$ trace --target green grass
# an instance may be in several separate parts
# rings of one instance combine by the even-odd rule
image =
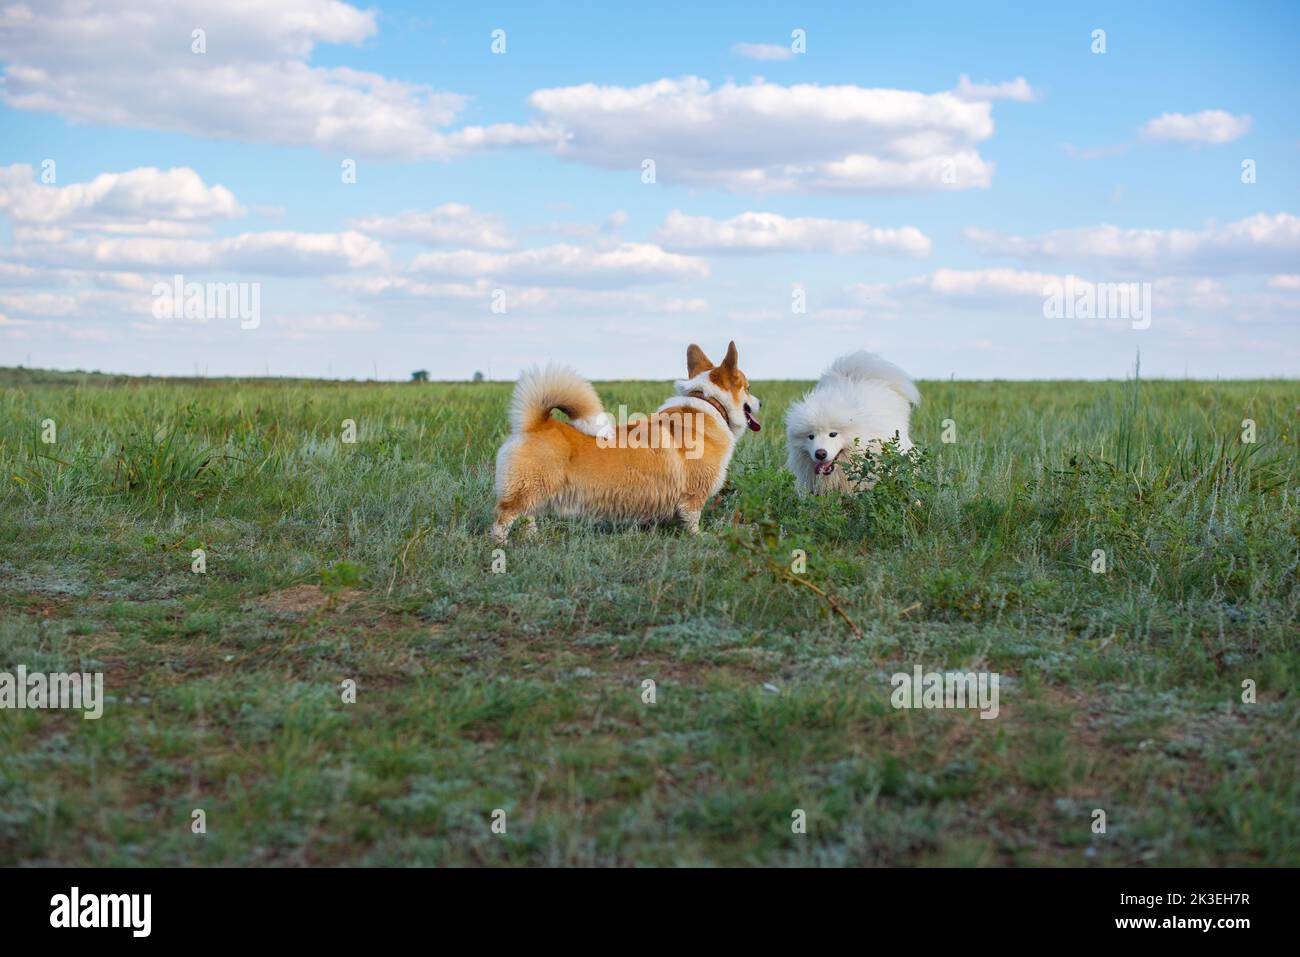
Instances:
[[[705,512],[704,534],[544,519],[534,542],[512,541],[497,575],[489,540],[494,452],[505,434],[508,385],[166,380],[0,370],[0,670],[103,670],[109,701],[99,722],[61,711],[0,711],[0,864],[1181,865],[1300,865],[1298,770],[1300,393],[1294,382],[926,383],[912,433],[926,455],[857,502],[797,501],[783,463],[782,413],[807,383],[757,382],[766,428],[741,440],[728,485]],[[914,665],[1001,673],[1000,716],[891,708],[889,676]],[[668,394],[666,383],[612,382],[597,387],[608,405],[651,410]],[[207,834],[190,833],[193,809],[207,812]],[[1242,419],[1257,422],[1258,442],[1241,443]],[[194,548],[205,549],[207,574],[190,573]],[[357,443],[340,442],[343,419],[356,420]],[[793,550],[807,552],[807,572],[789,573]],[[1093,809],[1106,810],[1106,834],[1091,833]],[[791,833],[794,809],[807,812],[807,834]],[[41,442],[42,420],[55,420],[57,443]],[[943,419],[955,420],[956,443],[940,442]],[[506,810],[506,834],[490,830],[495,808]],[[1106,550],[1107,572],[1092,573],[1094,549]],[[357,703],[342,701],[343,680],[356,680]],[[1241,702],[1245,679],[1258,686],[1256,704]],[[656,682],[655,704],[642,703],[644,680]]]

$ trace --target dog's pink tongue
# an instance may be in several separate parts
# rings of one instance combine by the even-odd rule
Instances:
[[[754,418],[747,408],[744,412],[747,424],[749,429],[756,432],[761,431],[761,424]]]

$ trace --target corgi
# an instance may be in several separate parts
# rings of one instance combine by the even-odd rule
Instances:
[[[721,364],[715,366],[697,344],[687,349],[687,378],[675,382],[675,394],[646,419],[616,422],[606,413],[592,385],[568,367],[552,365],[524,372],[517,383],[510,406],[511,434],[497,453],[495,477],[496,503],[492,538],[504,544],[514,521],[523,517],[530,531],[539,513],[649,522],[680,520],[690,534],[698,534],[701,513],[707,501],[723,486],[736,443],[746,430],[759,431],[759,400],[749,392],[750,382],[738,366],[737,346],[732,341]],[[551,417],[557,407],[569,417],[568,423]]]
[[[874,480],[853,481],[843,471],[844,456],[859,452],[879,451],[880,445],[897,435],[900,452],[913,448],[909,432],[911,408],[920,404],[920,393],[905,371],[875,354],[860,351],[837,358],[813,389],[789,407],[786,418],[788,455],[787,466],[794,475],[798,495],[856,492],[874,487]]]

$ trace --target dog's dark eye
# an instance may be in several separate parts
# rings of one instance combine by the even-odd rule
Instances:
[[[816,435],[811,434],[807,436],[809,440],[814,440],[815,436]]]
[[[828,437],[833,437],[831,438],[837,437],[838,433],[836,432],[830,432]]]

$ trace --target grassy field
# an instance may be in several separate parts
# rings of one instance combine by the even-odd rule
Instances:
[[[1297,687],[1300,679],[1300,389],[1295,382],[925,383],[913,432],[926,457],[857,501],[796,502],[784,462],[782,413],[807,383],[755,382],[766,428],[741,440],[727,488],[707,508],[702,535],[544,519],[535,541],[513,541],[496,565],[489,540],[494,452],[505,433],[509,385],[146,380],[0,369],[0,670],[103,671],[109,700],[97,722],[68,711],[0,711],[0,864],[191,865],[1300,865]],[[1000,714],[891,708],[889,675],[918,666],[1000,673]],[[606,405],[651,410],[668,394],[665,382],[600,383]],[[345,418],[356,421],[356,443],[340,441]],[[807,552],[806,572],[790,572],[794,550]],[[206,834],[192,833],[193,810],[206,812]],[[1245,418],[1255,421],[1257,442],[1242,443]],[[1093,833],[1094,809],[1106,811],[1106,833]],[[57,441],[42,443],[43,420],[54,420]],[[794,810],[806,812],[806,834],[792,831]],[[492,831],[493,810],[505,811],[505,834]],[[201,547],[207,573],[190,570]]]

